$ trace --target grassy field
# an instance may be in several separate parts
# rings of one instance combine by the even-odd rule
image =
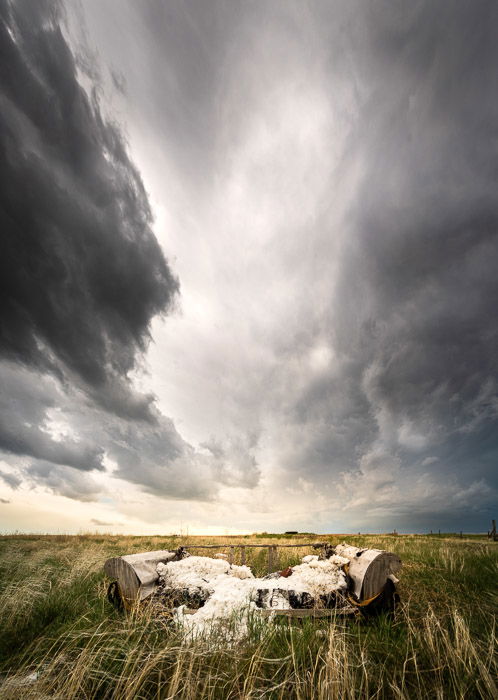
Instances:
[[[293,621],[254,623],[248,639],[233,645],[222,644],[220,629],[192,644],[180,631],[157,619],[145,608],[125,617],[108,605],[102,564],[109,556],[184,545],[217,542],[217,538],[184,537],[60,536],[13,535],[0,538],[0,698],[115,698],[131,700],[137,698],[320,698],[497,698],[496,615],[498,600],[498,545],[482,537],[418,536],[295,536],[287,539],[262,536],[238,537],[232,541],[276,544],[294,541],[343,541],[395,551],[403,561],[399,589],[402,601],[394,622],[384,617],[371,621]],[[248,561],[256,573],[266,573],[266,552],[249,549]],[[279,550],[279,567],[295,563],[309,550]]]

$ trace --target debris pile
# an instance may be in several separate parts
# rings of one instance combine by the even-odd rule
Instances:
[[[221,559],[193,556],[176,561],[157,564],[159,578],[156,595],[176,609],[176,620],[195,634],[202,633],[207,624],[227,619],[235,615],[246,617],[248,612],[257,608],[282,610],[320,607],[331,608],[337,604],[337,594],[347,590],[347,579],[342,567],[350,561],[346,558],[335,555],[321,561],[317,555],[304,557],[301,564],[262,578],[255,578],[248,567],[232,565]]]
[[[191,556],[183,546],[174,551],[164,550],[112,558],[107,561],[104,568],[108,576],[115,579],[109,586],[108,597],[111,603],[127,610],[148,599],[195,637],[214,623],[221,622],[226,623],[237,617],[237,637],[246,634],[250,611],[266,616],[276,614],[291,617],[311,615],[320,617],[361,612],[368,615],[375,615],[381,612],[393,613],[397,599],[395,574],[401,567],[401,560],[393,553],[375,549],[362,549],[346,544],[332,546],[326,543],[315,543],[312,548],[321,550],[320,555],[309,555],[302,558],[301,563],[256,579],[250,568],[244,565],[237,566],[226,560],[226,556],[216,554],[212,557]],[[268,559],[270,567],[272,545],[261,545],[268,547]]]

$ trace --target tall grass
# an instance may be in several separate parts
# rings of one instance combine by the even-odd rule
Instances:
[[[337,619],[268,622],[253,617],[248,637],[236,643],[223,643],[225,628],[215,628],[193,642],[165,618],[160,618],[146,605],[126,617],[116,612],[107,604],[102,564],[109,555],[183,545],[186,539],[102,537],[56,538],[0,537],[0,698],[114,698],[121,700],[140,698],[213,698],[319,698],[328,699],[381,698],[498,698],[495,625],[498,546],[487,541],[414,537],[350,537],[350,542],[396,550],[403,560],[400,591],[403,602],[394,621],[382,617],[371,621]],[[279,566],[296,563],[307,550],[281,550]],[[247,550],[248,563],[263,573],[267,559],[257,550]],[[216,538],[190,538],[190,543],[215,542]]]

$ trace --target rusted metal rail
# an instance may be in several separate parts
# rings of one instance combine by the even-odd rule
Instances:
[[[234,543],[222,544],[198,545],[190,544],[184,545],[186,549],[209,549],[218,548],[216,549],[233,547],[240,548],[244,547],[251,548],[265,548],[269,547],[282,548],[301,548],[312,547],[318,549],[327,545],[329,543],[319,542],[317,543],[304,543],[282,544],[232,544]]]

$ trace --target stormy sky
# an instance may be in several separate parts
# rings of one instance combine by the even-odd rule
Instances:
[[[0,505],[0,530],[210,533],[297,530],[320,532],[461,530],[486,531],[498,508],[498,4],[486,0],[449,2],[203,0],[176,2],[156,0],[0,0]]]

